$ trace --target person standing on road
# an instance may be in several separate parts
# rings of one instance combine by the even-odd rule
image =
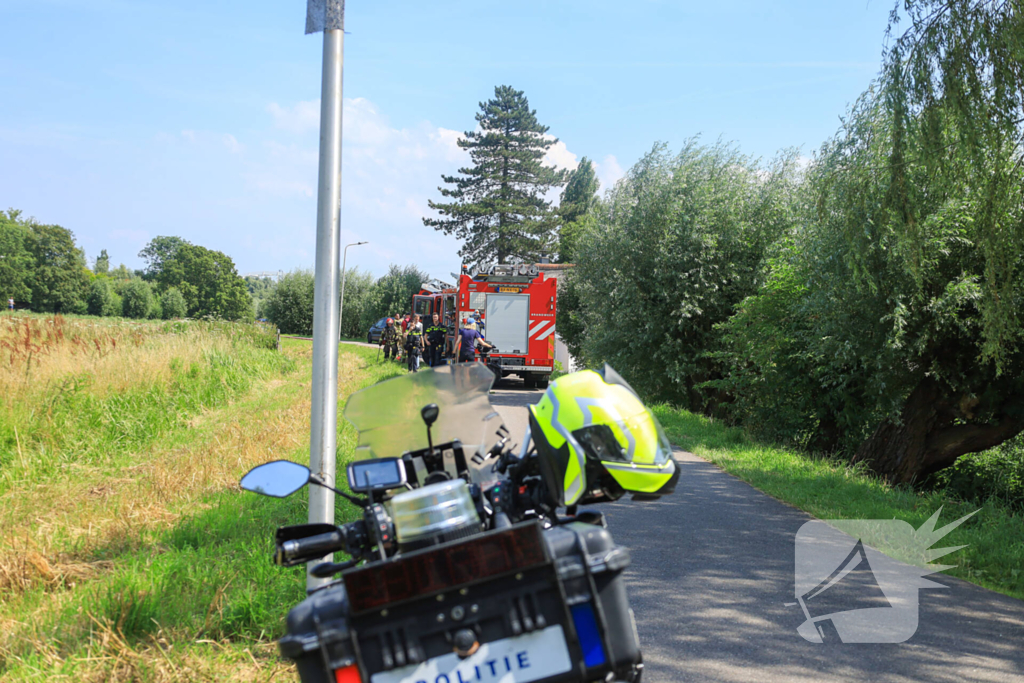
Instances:
[[[389,317],[386,322],[386,326],[381,334],[379,342],[384,348],[384,354],[385,360],[398,360],[399,346],[399,335],[398,330],[393,319]]]
[[[418,372],[422,353],[424,346],[424,332],[422,323],[420,323],[418,315],[414,315],[409,323],[406,335],[405,348],[407,354],[409,371],[414,372]]]
[[[476,329],[473,322],[467,320],[463,329],[459,331],[458,348],[459,346],[458,356],[459,362],[474,362],[476,358],[476,352],[475,345],[478,340],[486,348],[493,348]]]
[[[430,367],[436,367],[442,365],[442,356],[444,348],[447,329],[440,322],[440,316],[435,312],[432,317],[432,325],[425,330],[426,338],[428,363]]]

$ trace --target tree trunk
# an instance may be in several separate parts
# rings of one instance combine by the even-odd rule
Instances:
[[[932,378],[925,378],[917,386],[906,401],[899,421],[887,420],[878,426],[873,434],[857,449],[853,462],[866,462],[872,470],[895,483],[911,483],[929,474],[950,466],[962,455],[991,448],[1024,431],[1024,422],[1009,415],[1002,415],[997,423],[954,423],[960,416],[940,384]]]

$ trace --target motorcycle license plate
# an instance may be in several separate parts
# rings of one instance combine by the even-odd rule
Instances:
[[[477,652],[462,660],[454,652],[417,664],[371,675],[371,683],[527,683],[569,671],[572,665],[561,625],[554,625],[540,631],[516,637],[507,638],[481,645]]]

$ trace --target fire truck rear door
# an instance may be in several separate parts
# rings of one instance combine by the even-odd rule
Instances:
[[[528,294],[508,294],[488,293],[486,301],[486,340],[499,348],[499,353],[509,353],[526,354],[528,350],[529,312],[530,307]]]

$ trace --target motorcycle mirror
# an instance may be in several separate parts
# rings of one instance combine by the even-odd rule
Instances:
[[[433,403],[425,406],[421,409],[421,416],[428,428],[436,421],[439,415],[439,409],[438,405]]]
[[[307,485],[310,480],[310,470],[304,466],[287,460],[277,460],[254,467],[241,479],[240,486],[245,490],[272,497],[283,498],[289,496]]]

